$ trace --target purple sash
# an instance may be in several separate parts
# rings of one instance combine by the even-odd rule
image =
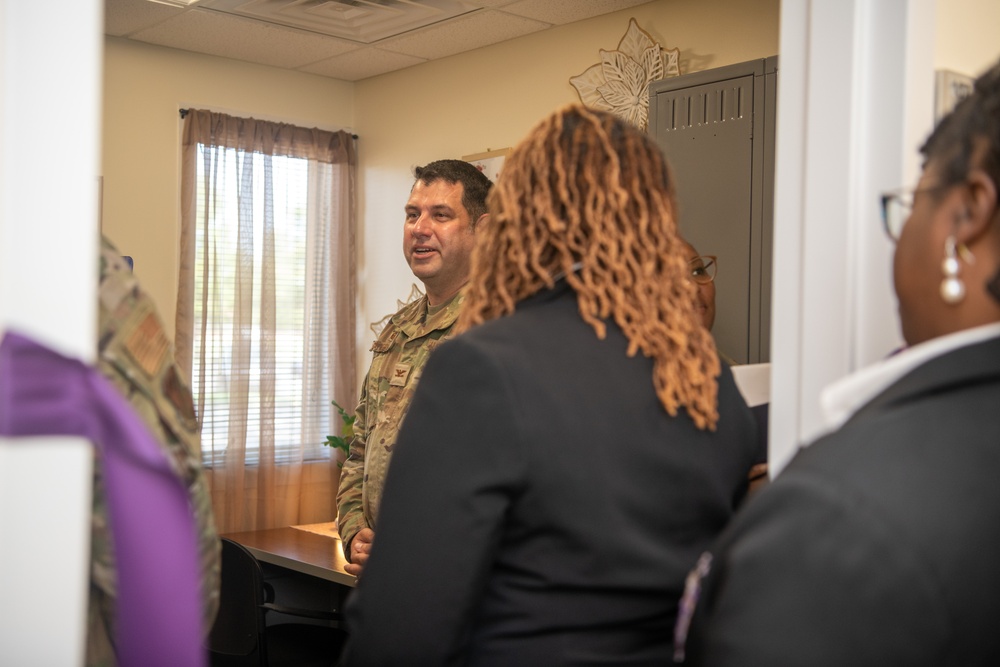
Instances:
[[[186,489],[171,468],[163,450],[119,392],[95,369],[59,354],[23,336],[8,332],[0,343],[0,436],[76,435],[86,437],[98,447],[103,468],[114,544],[118,584],[116,648],[119,663],[123,666],[203,666],[207,658],[201,642],[201,600],[196,529]]]

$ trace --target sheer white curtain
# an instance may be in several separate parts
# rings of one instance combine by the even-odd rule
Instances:
[[[181,256],[177,319],[178,360],[190,372],[202,434],[203,460],[209,472],[220,533],[333,520],[339,470],[334,452],[322,444],[327,434],[339,432],[339,422],[330,401],[355,405],[355,149],[351,135],[192,110],[184,118]]]

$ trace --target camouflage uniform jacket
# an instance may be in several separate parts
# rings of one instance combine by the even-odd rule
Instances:
[[[362,528],[369,527],[374,530],[385,478],[399,427],[406,413],[423,368],[432,350],[441,342],[451,337],[463,297],[461,292],[448,302],[429,309],[426,296],[404,307],[393,316],[372,346],[373,360],[363,386],[354,424],[349,454],[341,472],[338,494],[338,525],[345,552],[350,559],[348,551],[351,540]]]
[[[174,359],[172,345],[150,298],[140,287],[116,249],[103,239],[100,263],[98,369],[122,394],[162,446],[174,470],[189,490],[191,507],[198,530],[203,598],[203,626],[207,634],[218,608],[220,576],[220,546],[215,527],[209,490],[200,462],[200,435],[190,391]],[[91,547],[91,578],[88,617],[86,664],[91,667],[116,665],[114,650],[115,605],[117,586],[112,537],[100,460],[95,457]]]

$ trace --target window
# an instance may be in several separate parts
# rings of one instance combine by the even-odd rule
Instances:
[[[354,141],[345,133],[332,133],[190,110],[185,126],[184,205],[181,293],[178,300],[178,358],[186,365],[189,352],[192,390],[202,430],[203,462],[210,468],[274,465],[330,458],[333,452],[321,443],[340,426],[330,401],[351,405],[354,392],[355,289],[353,227]],[[333,143],[345,150],[325,151]]]

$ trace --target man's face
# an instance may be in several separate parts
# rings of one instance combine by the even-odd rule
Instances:
[[[450,183],[441,179],[427,184],[418,180],[414,185],[405,208],[404,236],[403,245],[404,255],[414,275],[423,282],[431,306],[443,302],[455,294],[468,278],[474,244],[473,221],[462,203],[464,187],[460,182]]]

